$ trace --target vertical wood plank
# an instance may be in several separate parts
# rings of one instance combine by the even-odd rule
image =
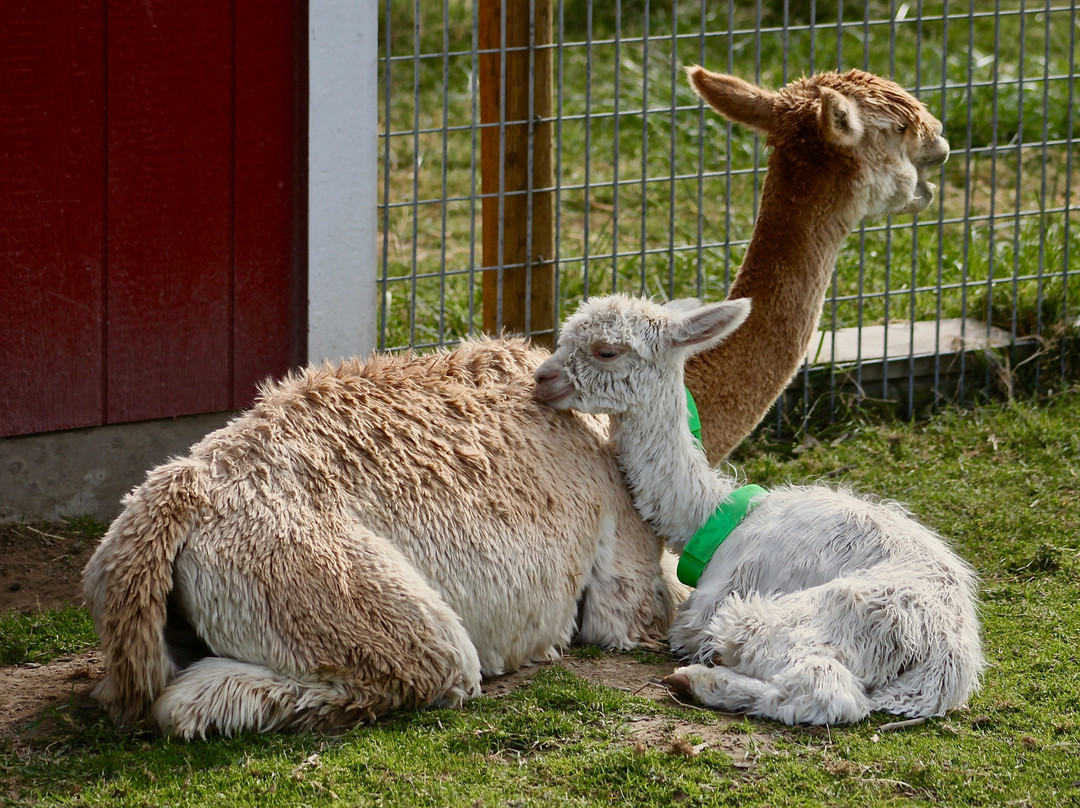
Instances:
[[[104,15],[102,0],[82,0],[70,3],[22,2],[6,3],[0,30],[0,421],[0,436],[100,424],[103,412],[104,100]]]
[[[552,8],[550,0],[479,0],[479,48],[497,51],[480,55],[481,137],[483,266],[526,265],[503,270],[499,296],[500,272],[489,268],[483,279],[483,323],[489,334],[502,330],[551,332],[534,337],[534,342],[550,346],[553,341],[554,311],[554,193],[550,190],[553,184],[553,125],[549,120],[533,126],[532,219],[531,245],[528,232],[529,198],[529,119],[552,117],[551,49],[534,47],[531,69],[529,51],[530,27],[534,32],[534,46],[550,44],[552,31]],[[504,7],[506,48],[525,48],[499,53]],[[500,121],[509,122],[503,127],[504,147],[500,147]],[[505,55],[506,93],[501,91]],[[530,111],[528,87],[533,86],[533,105]],[[504,194],[500,218],[500,176]],[[500,221],[503,242],[500,256]]]
[[[232,305],[233,41],[233,4],[210,0],[110,0],[108,11],[108,307],[107,413],[110,423],[224,409],[232,405],[231,328]]]
[[[306,131],[305,100],[306,3],[299,0],[269,4],[253,0],[236,0],[235,181],[235,275],[233,353],[235,357],[233,395],[236,406],[250,405],[258,383],[270,376],[279,376],[306,359],[306,287],[305,204]]]

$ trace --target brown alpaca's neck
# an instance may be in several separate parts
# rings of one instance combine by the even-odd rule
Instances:
[[[711,464],[719,463],[760,422],[801,365],[817,323],[839,250],[846,236],[855,225],[850,185],[837,167],[797,164],[774,152],[762,193],[761,207],[743,263],[731,287],[729,298],[750,297],[753,307],[748,320],[721,345],[692,359],[686,369],[686,382],[696,400],[702,420],[703,440]]]

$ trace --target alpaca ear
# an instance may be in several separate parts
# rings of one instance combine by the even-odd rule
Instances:
[[[700,300],[696,298],[678,298],[667,301],[663,304],[664,308],[673,311],[691,311],[698,308],[702,305]]]
[[[840,93],[827,87],[820,87],[820,106],[818,119],[823,137],[826,141],[845,148],[852,148],[858,144],[863,134],[863,122],[857,107],[852,101]]]
[[[767,134],[773,126],[773,108],[775,93],[730,75],[713,73],[700,66],[690,66],[686,70],[690,83],[699,96],[714,109],[729,120],[751,127]]]
[[[745,321],[751,311],[751,301],[747,298],[738,298],[705,305],[690,312],[679,318],[673,318],[668,337],[670,344],[675,347],[688,348],[695,354],[714,346],[722,341]]]

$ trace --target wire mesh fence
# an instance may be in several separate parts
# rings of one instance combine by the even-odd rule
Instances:
[[[1073,169],[1078,18],[1075,3],[879,2],[789,0],[759,3],[545,0],[485,5],[485,0],[387,0],[380,10],[380,349],[451,346],[470,333],[513,326],[543,341],[583,296],[616,290],[662,297],[723,298],[750,238],[766,161],[760,140],[704,109],[686,82],[682,67],[697,63],[775,88],[803,74],[856,67],[893,78],[920,98],[943,123],[953,154],[941,170],[935,203],[920,215],[865,223],[842,250],[816,339],[793,393],[777,411],[777,423],[815,411],[829,415],[851,400],[888,400],[913,413],[923,399],[968,398],[1017,381],[1019,363],[1041,388],[1057,386],[1069,371],[1069,340],[1077,321],[1080,263]],[[482,317],[485,274],[502,290],[503,277],[515,270],[529,276],[543,269],[553,275],[554,319],[548,322],[509,322],[499,295]],[[550,252],[507,260],[506,241],[535,238],[537,202],[552,204]],[[497,70],[498,101],[518,100],[515,117],[484,115],[484,70]],[[542,135],[551,137],[548,178],[532,173]],[[527,183],[515,187],[502,176],[513,159],[527,162]],[[508,21],[517,12],[530,21],[524,45],[508,36]],[[539,65],[550,70],[550,106],[531,80]],[[504,66],[516,54],[529,60],[526,81]],[[507,145],[515,127],[528,133],[524,152]],[[485,238],[498,246],[485,255]]]

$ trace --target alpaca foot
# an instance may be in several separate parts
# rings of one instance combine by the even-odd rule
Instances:
[[[758,679],[721,666],[692,665],[678,669],[664,680],[669,686],[695,699],[703,705],[728,712],[744,713],[767,718],[788,724],[844,724],[861,720],[869,713],[869,702],[860,684],[848,669],[835,660],[819,656],[812,656],[800,660],[769,680]]]
[[[693,699],[709,707],[729,712],[750,712],[776,689],[766,682],[743,675],[725,667],[696,664],[676,669],[674,673],[664,679],[665,684],[685,697]]]
[[[431,707],[455,709],[460,708],[466,701],[481,695],[481,680],[478,674],[463,673],[460,678],[441,695],[430,703]]]
[[[693,698],[692,686],[690,680],[686,675],[677,672],[665,677],[661,683],[668,687],[674,697],[678,700],[689,700]]]

